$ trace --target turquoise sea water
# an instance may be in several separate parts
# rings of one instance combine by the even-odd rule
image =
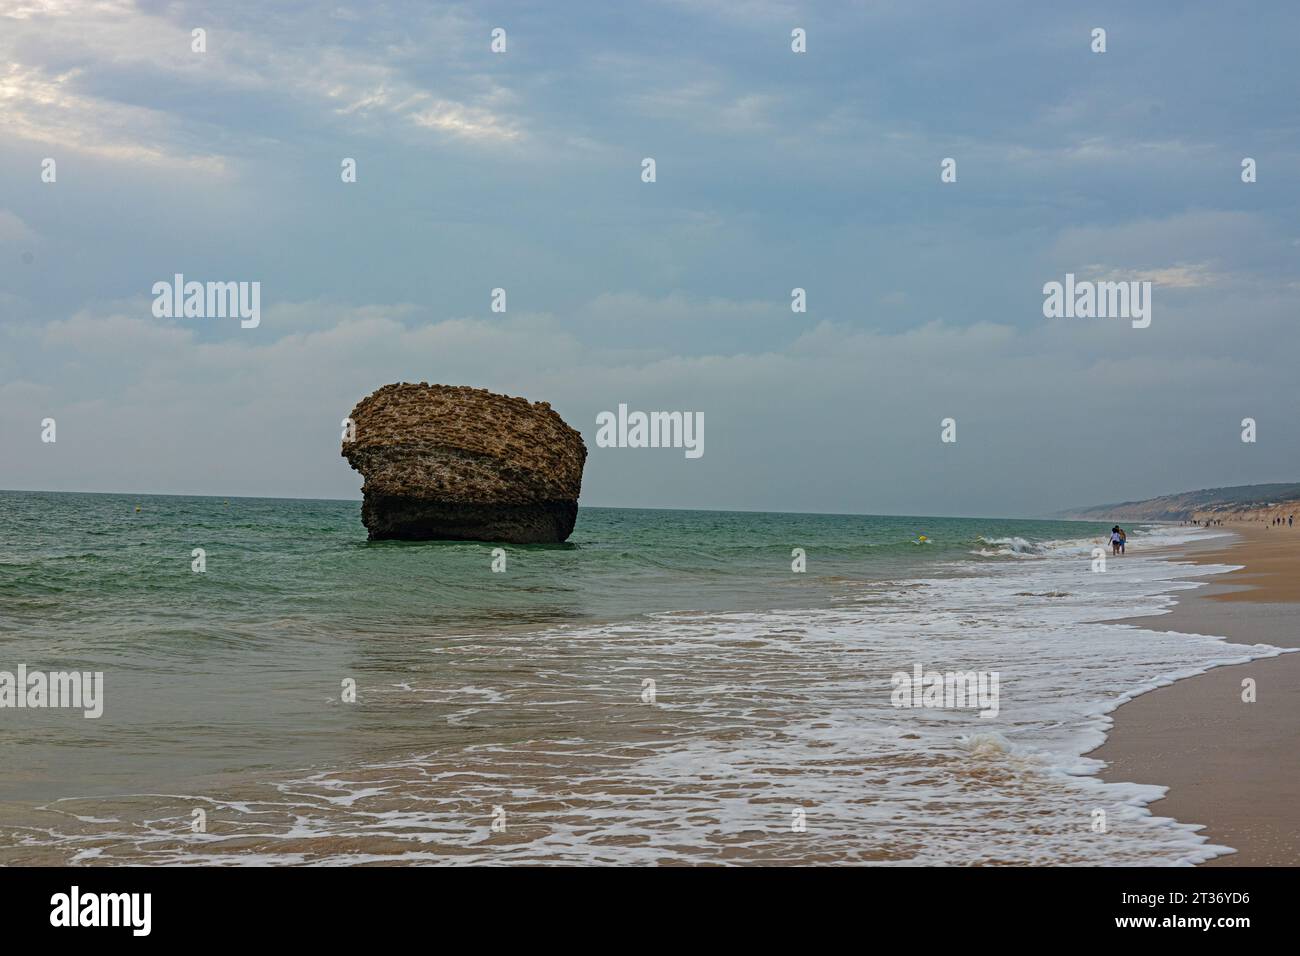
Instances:
[[[28,714],[31,737],[0,739],[0,754],[21,768],[34,753],[41,764],[25,784],[10,777],[4,789],[47,796],[82,790],[115,790],[144,778],[160,785],[173,772],[241,768],[335,752],[340,731],[353,740],[355,729],[310,705],[335,695],[343,673],[400,678],[415,652],[409,640],[456,633],[623,621],[665,611],[725,611],[822,606],[856,581],[903,577],[944,561],[1002,561],[970,552],[1010,548],[985,542],[1021,538],[1022,546],[1106,529],[1072,522],[582,508],[572,539],[563,545],[505,546],[505,572],[492,572],[493,546],[486,543],[368,542],[354,501],[0,492],[0,659],[39,669],[104,671],[111,676],[109,720],[95,722]],[[807,572],[792,573],[794,548],[805,550]],[[206,572],[192,571],[195,548],[206,551]],[[85,763],[54,759],[79,750]],[[64,739],[69,722],[81,739]]]
[[[183,641],[208,633],[235,640],[251,632],[299,637],[372,633],[378,630],[613,620],[663,610],[797,606],[822,599],[817,589],[840,577],[867,579],[895,576],[940,561],[979,559],[972,551],[1010,547],[987,542],[1021,538],[1026,545],[1105,532],[1104,524],[1039,520],[898,517],[582,508],[572,539],[562,545],[506,546],[506,573],[491,573],[492,545],[485,543],[367,542],[357,502],[267,499],[0,492],[0,590],[20,629],[63,628],[91,610],[105,630],[127,622],[156,619]],[[803,548],[808,556],[806,577],[791,577],[793,548]],[[207,572],[191,572],[193,548],[207,551]],[[169,642],[151,627],[147,643],[163,651]]]
[[[410,775],[405,784],[359,787],[369,800],[401,799],[358,819],[338,815],[360,798],[318,798],[261,834],[280,810],[252,814],[220,849],[271,861],[317,858],[285,840],[366,834],[365,822],[413,812],[406,799],[437,805],[452,830],[479,833],[467,819],[485,811],[446,780],[510,778],[543,813],[559,778],[608,815],[628,782],[605,765],[633,759],[656,791],[694,780],[717,755],[693,754],[700,746],[746,749],[815,790],[815,762],[774,744],[793,724],[822,717],[833,748],[866,744],[879,760],[894,737],[876,739],[875,709],[855,731],[844,707],[881,707],[880,681],[922,653],[907,643],[931,628],[936,662],[967,636],[984,661],[1006,653],[1036,663],[1024,642],[1059,633],[1061,655],[1078,654],[1077,615],[1064,615],[1056,596],[1106,584],[1114,595],[1079,593],[1085,609],[1126,613],[1149,606],[1169,575],[1151,561],[1137,583],[1088,573],[1087,554],[1107,525],[1060,521],[581,509],[573,537],[563,546],[504,546],[505,571],[494,572],[491,544],[367,542],[357,502],[0,492],[0,669],[103,671],[106,709],[97,721],[70,710],[0,710],[0,862],[87,858],[158,859],[157,816],[173,812],[182,831],[191,805],[245,808],[287,788],[300,798],[313,775]],[[384,859],[430,842],[427,820],[401,835],[361,841],[363,851]],[[619,818],[618,839],[639,847],[663,821],[651,809]],[[592,845],[555,847],[550,829],[519,858],[583,858]],[[1021,713],[1036,732],[1061,721],[1045,687],[1040,709]],[[700,854],[719,853],[714,835],[691,833]],[[731,796],[701,797],[723,822]],[[1199,665],[1217,650],[1184,659],[1169,651],[1170,667]],[[658,681],[664,700],[645,706],[645,681]],[[681,762],[651,772],[639,763],[645,757]],[[791,571],[795,547],[806,553],[806,573]],[[191,570],[196,548],[206,552],[206,572]],[[451,858],[472,845],[448,838]],[[358,688],[355,704],[341,695],[347,681]],[[250,843],[235,838],[250,828],[262,835]],[[1092,701],[1080,700],[1080,728]],[[564,758],[536,762],[538,750]]]

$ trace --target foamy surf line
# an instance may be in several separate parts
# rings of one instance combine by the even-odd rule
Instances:
[[[1219,666],[1279,654],[1281,649],[1105,622],[1164,612],[1198,578],[1231,570],[1228,565],[1192,565],[1141,551],[1205,537],[1182,529],[1159,529],[1134,538],[1130,554],[1093,573],[1090,540],[1047,543],[1032,560],[959,562],[950,575],[880,584],[832,609],[716,614],[678,613],[599,627],[556,627],[530,635],[473,636],[444,653],[528,661],[530,677],[516,684],[488,687],[434,674],[391,690],[432,706],[450,707],[465,744],[396,759],[222,787],[222,793],[139,797],[106,807],[103,801],[62,801],[49,807],[56,823],[17,830],[28,845],[55,842],[76,862],[278,864],[567,862],[600,863],[1193,864],[1230,850],[1208,844],[1193,825],[1153,816],[1146,808],[1164,788],[1102,782],[1099,761],[1084,756],[1105,738],[1113,709],[1147,690]],[[891,677],[920,665],[926,670],[999,673],[999,713],[983,719],[973,709],[893,707]],[[518,741],[493,740],[489,731],[502,723],[530,730]],[[202,835],[186,833],[193,808],[203,807],[212,825]]]

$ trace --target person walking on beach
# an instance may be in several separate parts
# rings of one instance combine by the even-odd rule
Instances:
[[[1121,541],[1119,525],[1112,527],[1110,538],[1113,556],[1118,556],[1120,552]]]
[[[1120,547],[1120,554],[1124,554],[1126,549],[1126,540],[1127,536],[1125,531],[1121,528],[1119,532],[1120,539],[1119,543]]]

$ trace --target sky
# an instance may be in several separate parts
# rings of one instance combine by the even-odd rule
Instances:
[[[360,398],[390,381],[466,384],[549,403],[587,440],[583,505],[890,514],[1022,516],[1219,485],[1300,480],[1300,247],[1299,8],[1295,4],[955,2],[790,3],[773,0],[438,4],[0,0],[0,488],[359,499],[361,479],[339,454],[342,420]],[[1152,282],[1151,326],[1137,329],[1125,318],[1045,318],[1043,286],[1069,273],[1081,279]],[[152,286],[179,273],[194,281],[260,281],[262,321],[154,316]],[[596,415],[619,408],[702,413],[706,451],[596,447]],[[956,182],[941,182],[942,159],[956,160]],[[956,420],[956,442],[941,442],[942,419]],[[791,310],[792,289],[806,289],[807,311]],[[493,288],[506,289],[506,312],[490,309]],[[1256,442],[1240,440],[1245,417],[1256,419]],[[1257,181],[1242,182],[1243,158],[1255,159]],[[792,51],[792,30],[806,31],[806,53]],[[56,442],[42,441],[44,419],[56,419]],[[343,182],[343,159],[356,160],[356,182]],[[505,30],[506,52],[491,50],[493,29]],[[642,181],[644,158],[655,159],[655,182]]]

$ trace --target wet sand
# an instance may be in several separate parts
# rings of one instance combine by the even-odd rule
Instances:
[[[1203,825],[1211,843],[1233,847],[1239,852],[1214,859],[1207,866],[1300,866],[1300,653],[1225,667],[1153,691],[1123,705],[1113,715],[1116,723],[1105,744],[1091,754],[1110,765],[1100,776],[1110,782],[1127,781],[1168,786],[1167,796],[1149,807],[1156,814]],[[1127,621],[1151,629],[1220,635],[1238,643],[1300,648],[1300,528],[1276,528],[1257,523],[1223,525],[1237,536],[1227,544],[1196,549],[1184,557],[1190,562],[1244,565],[1243,569],[1215,577],[1213,585],[1184,595],[1170,614]],[[1256,681],[1256,703],[1243,703],[1243,679]]]

